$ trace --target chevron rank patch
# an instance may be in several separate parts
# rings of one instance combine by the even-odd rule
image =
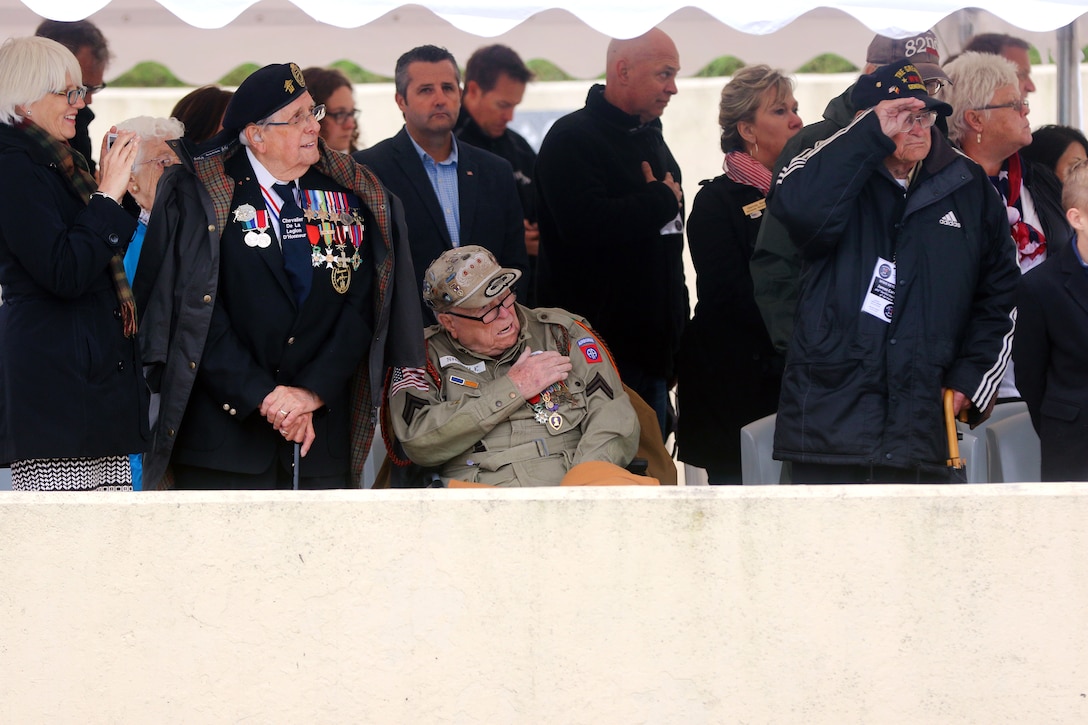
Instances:
[[[606,395],[610,400],[614,399],[614,393],[612,388],[604,379],[600,373],[598,372],[586,387],[585,390],[586,397],[590,396],[599,391]]]
[[[404,405],[402,411],[402,417],[406,424],[411,425],[415,415],[422,408],[427,407],[427,403],[413,395],[410,394],[405,396]]]

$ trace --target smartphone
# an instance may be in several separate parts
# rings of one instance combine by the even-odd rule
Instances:
[[[107,133],[107,152],[111,149],[117,137],[117,133]]]

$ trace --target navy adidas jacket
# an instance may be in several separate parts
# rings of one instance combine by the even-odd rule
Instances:
[[[775,458],[813,463],[878,465],[927,470],[942,467],[947,456],[941,387],[956,389],[971,398],[975,414],[989,407],[1009,359],[1014,322],[1013,294],[1019,275],[1005,208],[981,167],[952,148],[939,132],[931,130],[931,149],[906,191],[888,172],[883,161],[895,150],[895,142],[883,133],[876,115],[869,111],[827,141],[797,156],[779,177],[771,211],[785,223],[803,258],[802,288],[784,374],[775,437]],[[897,281],[891,321],[886,322],[861,310],[879,258],[895,261]]]

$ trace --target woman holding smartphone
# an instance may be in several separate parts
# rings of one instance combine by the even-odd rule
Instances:
[[[70,51],[52,40],[37,37],[9,39],[0,48],[0,242],[0,279],[6,302],[0,309],[0,464],[10,464],[14,490],[95,490],[132,488],[127,454],[145,450],[148,437],[147,396],[136,342],[137,316],[121,261],[138,222],[119,205],[140,143],[134,132],[119,132],[110,150],[103,145],[98,186],[89,172],[86,160],[69,146],[77,111],[85,105],[80,66]]]

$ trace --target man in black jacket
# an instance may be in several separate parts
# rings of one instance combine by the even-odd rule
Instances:
[[[679,58],[674,42],[657,28],[637,38],[609,42],[605,85],[590,88],[585,107],[556,121],[541,146],[537,167],[541,241],[539,258],[538,305],[564,308],[587,317],[613,351],[623,380],[655,409],[664,433],[668,391],[674,372],[674,359],[689,312],[682,258],[684,212],[679,168],[663,138],[660,118],[676,89]]]
[[[784,355],[792,334],[794,315],[800,284],[801,259],[782,222],[769,210],[765,210],[750,264],[756,301],[776,350]],[[868,47],[863,75],[871,73],[881,66],[905,58],[911,60],[918,69],[930,95],[938,98],[949,77],[942,70],[936,35],[931,30],[918,35],[899,39],[876,35]],[[775,164],[772,175],[774,180],[796,155],[849,125],[856,114],[849,98],[855,86],[851,86],[827,104],[821,120],[807,125],[787,143]]]
[[[296,63],[269,64],[242,82],[226,110],[222,132],[201,148],[201,153],[166,171],[160,182],[136,276],[135,298],[143,316],[141,350],[152,388],[162,394],[152,451],[144,458],[145,483],[155,488],[171,463],[177,488],[290,488],[296,479],[302,488],[356,487],[374,431],[379,390],[389,364],[423,365],[422,327],[399,203],[367,169],[325,146],[318,133],[325,106],[315,105]]]
[[[915,65],[900,61],[858,79],[850,101],[863,111],[848,127],[793,160],[781,174],[771,204],[799,248],[803,262],[801,291],[783,379],[775,436],[774,457],[792,461],[794,483],[909,482],[948,480],[944,463],[948,456],[941,401],[946,390],[952,391],[955,413],[965,412],[977,422],[988,415],[1010,355],[1014,314],[1012,297],[1018,276],[1006,213],[982,168],[954,150],[934,125],[938,114],[950,115],[952,107],[929,96]]]

